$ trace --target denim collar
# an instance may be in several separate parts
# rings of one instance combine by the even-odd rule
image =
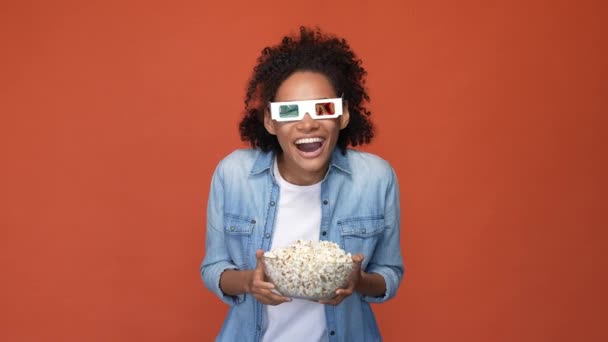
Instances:
[[[276,154],[275,151],[266,152],[260,151],[260,152],[250,172],[250,175],[254,175],[262,172],[267,170],[271,170],[273,166],[274,158]],[[347,157],[348,149],[346,150],[346,154],[342,154],[341,150],[336,147],[332,153],[330,162],[330,166],[338,169],[351,175],[351,170],[349,162]]]

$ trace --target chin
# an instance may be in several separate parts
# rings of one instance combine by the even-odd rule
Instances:
[[[321,156],[313,160],[309,160],[303,161],[300,165],[300,167],[304,170],[308,172],[314,173],[323,171],[324,166],[329,163],[328,162],[327,158]]]

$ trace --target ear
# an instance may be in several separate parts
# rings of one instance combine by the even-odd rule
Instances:
[[[263,120],[264,126],[268,132],[272,135],[276,135],[276,130],[274,124],[276,123],[272,119],[269,111],[267,107],[265,110],[264,108],[264,113]]]
[[[348,125],[350,118],[348,107],[348,103],[345,101],[343,105],[343,113],[339,118],[340,130],[344,129],[344,128]]]

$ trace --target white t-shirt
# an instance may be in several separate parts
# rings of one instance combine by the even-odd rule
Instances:
[[[280,176],[277,163],[275,158],[274,167],[274,175],[280,187],[280,193],[271,248],[284,247],[293,243],[297,240],[319,241],[321,219],[321,183],[307,186],[300,186],[289,183]],[[324,305],[312,301],[294,298],[291,302],[287,302],[276,306],[264,306],[267,319],[265,323],[266,328],[262,338],[263,342],[280,341],[328,341]]]

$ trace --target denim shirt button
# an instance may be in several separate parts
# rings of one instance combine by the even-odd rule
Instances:
[[[271,235],[268,233],[267,233],[263,236],[265,236],[265,238],[269,239]]]
[[[272,200],[269,204],[271,205],[269,206],[274,206],[275,204],[274,200],[273,202]]]
[[[256,222],[255,218],[254,220],[253,218],[251,221],[251,224],[255,224]]]
[[[334,336],[335,335],[335,331],[332,330],[330,333],[331,336]]]
[[[326,205],[328,204],[328,200],[323,200],[323,204]]]
[[[230,231],[234,231],[235,229],[234,225],[233,227],[232,225],[229,229]]]
[[[324,236],[328,235],[327,234],[327,231],[323,231],[322,234]]]

